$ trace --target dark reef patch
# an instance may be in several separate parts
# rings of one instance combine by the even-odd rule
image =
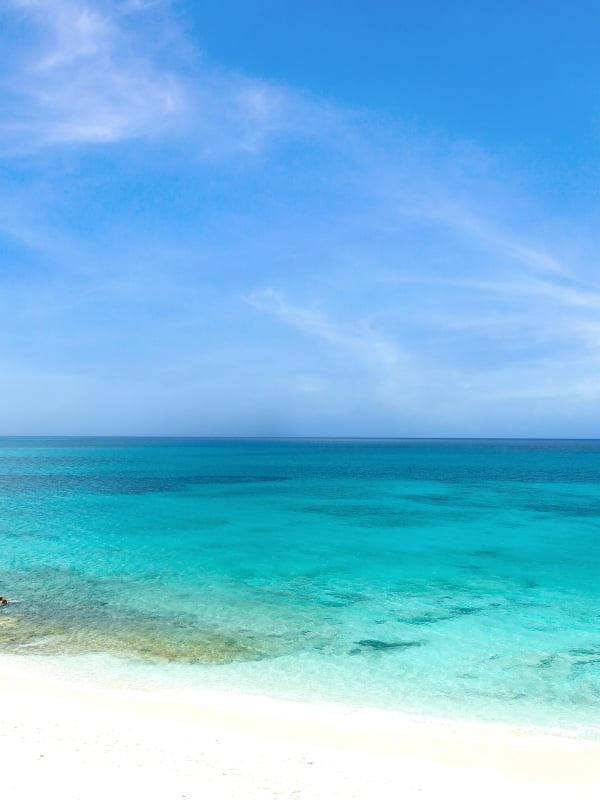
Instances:
[[[364,648],[370,648],[377,651],[399,650],[423,646],[426,642],[414,640],[404,640],[392,642],[389,642],[377,639],[363,639],[355,643]]]
[[[451,609],[451,616],[456,617],[470,615],[480,613],[486,610],[486,609],[482,607],[472,606],[458,606]]]
[[[368,598],[364,593],[353,591],[332,591],[323,594],[322,596],[317,599],[318,604],[323,606],[338,607],[348,607],[367,600]]]
[[[281,483],[291,479],[285,475],[220,475],[216,474],[169,476],[153,476],[138,474],[104,475],[100,474],[86,475],[45,474],[0,474],[0,491],[13,492],[47,492],[53,490],[64,492],[84,492],[94,494],[127,495],[138,495],[177,492],[192,486],[232,486]]]
[[[448,614],[424,613],[406,617],[399,617],[397,621],[407,624],[417,626],[425,626],[434,624],[452,619],[454,615]]]

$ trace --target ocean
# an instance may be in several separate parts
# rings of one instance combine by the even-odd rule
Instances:
[[[387,709],[442,718],[507,723],[600,736],[600,442],[549,440],[304,440],[0,438],[0,593],[15,601],[0,607],[0,653],[64,676],[129,687],[233,690],[298,700]]]

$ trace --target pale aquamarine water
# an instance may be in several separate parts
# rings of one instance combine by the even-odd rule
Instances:
[[[0,593],[19,601],[0,609],[0,651],[64,670],[128,684],[196,688],[227,688],[316,701],[334,701],[449,717],[532,724],[600,733],[600,443],[591,441],[329,441],[110,439],[0,439]]]

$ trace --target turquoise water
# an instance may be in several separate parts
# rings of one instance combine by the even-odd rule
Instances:
[[[540,725],[600,732],[600,442],[588,441],[334,441],[79,439],[0,439],[0,593],[19,601],[0,609],[0,651],[52,668],[131,685],[236,689],[292,698],[340,702],[449,717]]]

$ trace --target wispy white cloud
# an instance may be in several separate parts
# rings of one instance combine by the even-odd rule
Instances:
[[[269,312],[283,322],[313,337],[346,349],[349,353],[363,358],[370,363],[375,362],[385,369],[396,371],[402,362],[398,348],[382,335],[378,333],[365,321],[354,326],[343,325],[330,319],[318,308],[294,305],[288,302],[282,293],[272,288],[252,292],[245,297],[247,303],[260,310]]]
[[[43,75],[73,64],[108,54],[112,48],[116,32],[110,20],[94,8],[53,0],[42,2],[38,0],[14,0],[17,6],[28,11],[37,20],[39,25],[46,27],[46,50],[31,64],[32,74]]]
[[[502,228],[502,224],[486,217],[486,212],[476,212],[469,208],[469,203],[473,203],[477,196],[468,198],[462,203],[456,201],[450,202],[442,196],[446,187],[440,186],[440,196],[435,197],[435,202],[427,206],[417,201],[415,208],[423,221],[432,221],[460,233],[480,246],[484,250],[503,256],[506,260],[520,265],[533,272],[568,277],[573,275],[571,268],[545,246],[529,241],[526,237]]]
[[[26,39],[27,47],[13,48],[5,40],[5,45],[12,50],[11,65],[5,76],[3,96],[1,100],[0,146],[5,153],[28,153],[56,144],[105,143],[155,134],[182,115],[186,105],[186,86],[177,73],[170,69],[158,67],[153,58],[153,45],[135,34],[136,17],[145,12],[142,7],[125,16],[117,5],[63,0],[5,0],[5,16],[19,32],[18,40]]]
[[[327,343],[344,355],[350,368],[358,371],[364,380],[361,387],[355,387],[357,391],[373,397],[395,411],[405,410],[414,405],[416,396],[421,394],[423,375],[412,358],[403,348],[400,343],[374,328],[370,322],[363,320],[342,323],[333,319],[322,310],[316,307],[298,305],[289,302],[282,293],[272,288],[252,292],[245,297],[246,302],[258,310],[269,313],[285,325],[295,329],[315,340]]]
[[[166,36],[161,19],[152,19],[159,2],[100,3],[95,0],[3,0],[5,17],[27,42],[27,47],[11,47],[8,32],[4,41],[11,53],[0,97],[0,154],[31,153],[54,145],[97,145],[139,138],[152,139],[165,134],[187,138],[189,151],[211,159],[238,152],[257,153],[267,141],[282,131],[289,133],[300,127],[307,133],[320,104],[307,104],[300,95],[266,81],[262,81],[211,65],[186,39],[185,34],[170,23]]]

